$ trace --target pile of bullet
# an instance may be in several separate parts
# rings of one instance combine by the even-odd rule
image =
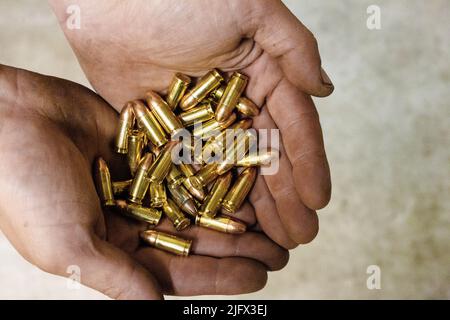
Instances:
[[[248,77],[235,71],[226,84],[220,72],[214,69],[209,72],[192,85],[190,77],[179,73],[175,74],[164,99],[154,91],[147,91],[144,100],[136,100],[128,102],[121,111],[115,142],[115,151],[125,156],[128,163],[131,179],[123,181],[112,181],[107,164],[102,158],[97,159],[95,179],[98,193],[103,206],[112,207],[123,214],[149,224],[149,229],[140,233],[141,240],[152,246],[179,255],[188,256],[192,241],[158,231],[154,229],[164,214],[178,231],[187,228],[193,223],[199,226],[222,232],[238,234],[246,231],[246,224],[233,217],[243,203],[251,189],[257,174],[257,166],[269,164],[278,153],[272,150],[254,155],[249,152],[250,148],[257,146],[256,135],[248,132],[252,124],[251,117],[258,115],[260,109],[250,100],[241,96],[248,82]],[[200,156],[194,155],[195,160],[194,164],[186,162],[174,163],[171,155],[182,147],[192,152],[199,141],[202,142]],[[182,129],[187,129],[193,139],[188,144],[183,141],[174,141],[173,137]],[[223,154],[233,161],[219,161],[204,156],[219,149],[223,150]],[[230,142],[225,138],[226,128],[244,131]]]

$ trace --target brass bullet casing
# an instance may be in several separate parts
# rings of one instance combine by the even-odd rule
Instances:
[[[198,106],[189,110],[178,115],[182,123],[185,127],[188,126],[196,124],[194,123],[199,123],[204,122],[213,118],[214,118],[214,112],[211,100],[210,101],[203,102]]]
[[[251,189],[253,185],[256,178],[257,172],[257,167],[249,167],[242,171],[238,177],[236,181],[232,187],[228,192],[223,200],[222,205],[222,211],[227,214],[234,214],[241,206]]]
[[[239,112],[240,113],[248,117],[253,117],[258,115],[260,111],[258,107],[254,102],[249,99],[245,97],[241,97],[238,102],[236,106],[236,108]]]
[[[144,145],[144,133],[139,130],[134,130],[129,133],[128,139],[128,146],[127,159],[131,175],[134,176],[142,156],[142,152]]]
[[[218,163],[217,167],[217,171],[219,175],[221,175],[228,171],[236,165],[236,162],[245,157],[252,145],[256,141],[256,137],[252,131],[244,131],[243,133],[237,136],[235,141],[233,145],[228,145],[225,151],[225,157],[222,162]]]
[[[151,182],[149,186],[150,202],[150,206],[156,208],[162,207],[165,202],[167,201],[167,197],[166,193],[165,186],[163,183]]]
[[[165,202],[163,206],[163,210],[165,214],[173,224],[176,230],[180,231],[186,228],[190,225],[190,220],[186,217],[184,215],[172,199],[168,198],[166,202]]]
[[[244,233],[246,230],[246,225],[240,221],[231,217],[223,215],[219,215],[213,218],[201,215],[197,215],[195,222],[196,225],[210,229],[226,233],[237,234]]]
[[[197,208],[196,204],[193,198],[183,185],[175,186],[177,185],[168,185],[168,189],[172,199],[181,210],[190,215],[195,217],[196,216],[198,211]]]
[[[127,191],[129,191],[128,190],[132,183],[133,179],[129,179],[129,180],[120,181],[116,181],[112,182],[112,187],[114,196],[115,195],[119,195]]]
[[[167,143],[164,147],[159,153],[148,172],[147,178],[152,182],[162,183],[168,174],[171,168],[172,164],[172,149],[179,143],[175,141],[170,141],[172,142]]]
[[[103,206],[111,206],[115,204],[112,186],[110,173],[107,165],[103,158],[99,157],[96,161],[95,179],[97,191],[99,195],[101,202]]]
[[[124,200],[116,200],[116,208],[118,208],[120,212],[124,214],[137,220],[145,222],[154,225],[158,224],[162,215],[161,211],[151,208],[132,203],[128,203]]]
[[[231,172],[230,172],[218,177],[200,209],[199,214],[203,216],[214,217],[217,213],[221,206],[223,199],[227,193],[231,182],[232,177]]]
[[[212,163],[206,165],[198,171],[195,175],[188,178],[186,179],[193,185],[204,187],[216,179],[219,175],[217,171],[217,163]]]
[[[185,178],[184,174],[178,170],[177,166],[174,164],[172,164],[171,168],[166,178],[168,186],[173,185],[178,186],[182,184]]]
[[[222,84],[211,93],[211,97],[214,101],[219,102],[224,93],[227,86],[226,84]]]
[[[135,118],[133,111],[132,103],[127,102],[121,111],[119,118],[119,122],[117,132],[115,139],[115,144],[116,152],[122,154],[126,154],[128,150],[128,133],[132,128],[134,124]]]
[[[236,119],[236,114],[232,113],[225,121],[221,122],[217,121],[216,119],[212,119],[204,123],[201,124],[203,125],[194,126],[193,132],[193,136],[196,138],[200,139],[200,138],[204,140],[214,136],[214,133],[221,131],[227,128],[231,125],[233,124]]]
[[[142,204],[142,201],[149,187],[150,181],[147,177],[149,171],[152,166],[153,160],[153,153],[147,153],[143,158],[140,163],[136,171],[136,173],[129,189],[129,195],[128,200],[133,203]]]
[[[142,101],[137,100],[133,102],[133,109],[139,126],[145,133],[150,142],[157,147],[159,147],[167,143],[166,135],[164,130],[158,122],[155,116],[146,106]]]
[[[176,73],[172,79],[172,80],[169,87],[167,96],[166,97],[166,101],[172,111],[176,109],[177,106],[184,94],[191,81],[190,77],[181,73]]]
[[[225,121],[232,113],[237,104],[240,97],[244,90],[248,80],[248,77],[238,72],[234,72],[230,79],[224,92],[217,106],[215,114],[215,118],[219,121]]]
[[[151,246],[177,255],[184,256],[188,256],[190,252],[192,241],[180,238],[173,235],[154,230],[141,231],[140,236],[142,240]]]
[[[186,163],[182,163],[178,166],[180,170],[184,175],[185,179],[183,180],[183,184],[190,194],[194,196],[197,200],[203,201],[205,197],[205,194],[203,189],[201,185],[192,180],[188,180],[188,178],[194,176],[196,172],[192,165]]]
[[[200,102],[212,91],[218,87],[223,80],[223,78],[217,70],[213,69],[201,78],[195,86],[195,87],[190,90],[182,99],[180,103],[181,109],[185,111],[190,109],[196,106]]]
[[[269,149],[265,151],[264,152],[260,151],[259,151],[255,154],[250,154],[244,157],[236,162],[236,166],[248,167],[255,166],[263,166],[270,165],[271,162],[275,160],[279,157],[279,151],[275,149]]]
[[[169,134],[176,132],[176,130],[183,128],[183,126],[181,122],[166,102],[156,93],[150,90],[146,94],[145,96],[147,104],[150,108],[153,113],[156,117],[158,121],[163,127],[165,131]]]

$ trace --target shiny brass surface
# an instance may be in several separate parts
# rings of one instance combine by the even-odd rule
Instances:
[[[164,203],[163,207],[163,211],[165,214],[173,224],[176,230],[180,231],[186,228],[190,225],[190,220],[184,216],[184,215],[176,204],[172,199],[168,198],[166,202]]]
[[[227,214],[234,214],[241,206],[246,198],[252,187],[256,178],[257,172],[256,167],[247,168],[241,172],[236,181],[226,195],[222,202],[222,211]]]
[[[161,211],[159,211],[153,208],[146,207],[133,203],[128,203],[124,200],[116,200],[116,208],[122,213],[137,220],[145,222],[154,225],[158,224],[162,215]]]
[[[134,130],[129,133],[128,139],[128,146],[127,159],[131,175],[134,176],[140,161],[142,157],[142,152],[144,145],[144,133],[139,130]]]
[[[115,147],[117,153],[126,154],[128,150],[128,135],[134,124],[135,118],[133,110],[132,103],[128,101],[125,105],[121,111],[119,118],[119,121],[115,139]]]
[[[229,118],[237,104],[240,97],[243,92],[248,81],[248,77],[238,72],[234,72],[230,79],[224,92],[217,106],[215,113],[215,117],[217,121],[222,122]]]
[[[150,109],[164,129],[168,134],[173,134],[179,129],[184,128],[181,122],[166,102],[155,92],[150,90],[145,95],[146,102]]]
[[[232,177],[231,172],[230,172],[218,177],[213,186],[211,190],[206,198],[199,211],[199,214],[210,217],[214,217],[217,213],[221,206],[223,198],[227,194],[231,181]]]
[[[168,185],[168,189],[172,199],[180,209],[190,215],[195,217],[196,216],[198,211],[197,208],[196,204],[193,197],[186,189],[183,185],[175,186],[177,185]]]
[[[129,189],[129,195],[128,200],[134,203],[141,204],[144,197],[149,187],[150,181],[147,177],[149,171],[152,166],[153,162],[153,153],[147,153],[143,158],[140,163],[136,171],[136,173]]]
[[[133,101],[133,110],[140,127],[145,133],[150,142],[157,147],[159,147],[167,143],[166,133],[162,127],[159,123],[155,116],[147,107],[142,101],[138,100]]]
[[[154,208],[159,208],[163,206],[163,205],[167,200],[167,198],[165,186],[163,183],[151,182],[149,186],[150,202],[150,206]]]
[[[246,229],[246,225],[242,222],[234,218],[223,215],[219,215],[213,218],[205,216],[198,215],[195,220],[196,225],[221,232],[235,234],[245,233]]]
[[[200,102],[212,91],[218,87],[223,80],[223,78],[217,70],[213,69],[201,78],[195,86],[186,94],[185,94],[180,103],[181,109],[185,111],[190,109],[196,106]]]
[[[103,206],[111,206],[115,204],[112,186],[110,173],[107,165],[103,158],[100,157],[96,160],[95,179],[97,191],[99,195],[101,202]]]
[[[166,101],[169,107],[170,107],[172,111],[175,110],[184,94],[191,81],[190,77],[181,73],[176,73],[173,77],[169,87],[167,96],[166,97]]]
[[[208,101],[207,102],[203,102],[198,106],[182,113],[179,116],[180,119],[184,127],[196,124],[194,123],[199,123],[204,122],[213,118],[214,118],[214,112],[212,104],[212,102]]]
[[[128,190],[132,183],[133,179],[127,179],[129,180],[119,181],[113,181],[112,184],[113,194],[116,195],[114,196],[119,195],[127,191],[129,191]]]
[[[142,240],[151,246],[174,254],[182,256],[187,256],[189,255],[192,242],[191,240],[187,240],[170,234],[154,230],[147,230],[140,233],[140,236]]]

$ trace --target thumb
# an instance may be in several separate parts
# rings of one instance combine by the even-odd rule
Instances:
[[[310,95],[322,97],[330,95],[333,91],[334,87],[326,72],[322,69],[320,56],[316,39],[313,35],[289,10],[281,1],[274,1],[265,1],[263,5],[258,1],[256,25],[255,23],[253,32],[255,41],[272,57],[276,59],[287,79],[300,90]]]
[[[81,274],[80,279],[81,283],[98,291],[114,299],[163,299],[158,283],[154,278],[146,269],[124,252],[107,242],[102,240],[96,236],[93,236],[92,246],[87,250],[83,250],[83,254],[78,259]]]

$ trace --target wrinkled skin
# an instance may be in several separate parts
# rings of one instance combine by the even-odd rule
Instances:
[[[318,216],[314,210],[322,208],[329,202],[331,191],[330,173],[325,153],[319,118],[310,95],[323,97],[331,94],[334,88],[330,80],[322,68],[315,38],[280,1],[268,0],[222,0],[214,1],[206,0],[184,1],[172,0],[150,1],[115,1],[107,0],[93,1],[81,0],[76,2],[80,6],[81,29],[70,29],[66,27],[66,7],[73,2],[52,0],[51,4],[66,36],[75,52],[84,71],[95,90],[118,111],[127,100],[143,97],[145,90],[151,89],[164,93],[174,72],[178,71],[193,76],[201,76],[214,67],[226,71],[241,70],[251,78],[245,94],[263,108],[261,114],[253,120],[256,128],[280,129],[282,139],[280,169],[277,174],[269,176],[259,176],[246,204],[240,214],[240,218],[262,230],[274,241],[286,248],[292,248],[299,244],[311,241],[318,233]]]
[[[164,294],[188,295],[205,294],[236,294],[254,291],[264,287],[268,270],[280,269],[287,263],[288,253],[262,233],[250,232],[235,236],[198,228],[194,226],[178,234],[194,240],[192,257],[183,258],[140,244],[137,233],[147,225],[123,217],[115,212],[102,210],[96,192],[92,176],[94,161],[100,155],[110,164],[112,177],[118,179],[125,177],[124,159],[110,150],[118,117],[116,111],[92,91],[74,83],[0,65],[0,228],[20,254],[31,263],[48,272],[68,277],[67,268],[72,264],[81,268],[81,282],[113,298],[130,299],[159,299]],[[159,228],[176,234],[173,228],[166,220]]]

